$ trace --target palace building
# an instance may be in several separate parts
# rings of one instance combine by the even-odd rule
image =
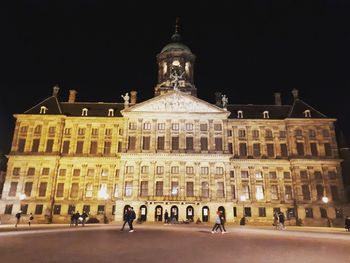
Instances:
[[[73,211],[86,211],[93,217],[100,219],[105,215],[111,221],[122,221],[123,211],[126,206],[132,206],[142,221],[162,221],[165,210],[176,220],[213,221],[217,210],[223,211],[227,222],[239,222],[243,216],[252,224],[271,224],[274,211],[283,211],[291,224],[320,225],[341,222],[346,208],[341,166],[334,125],[336,119],[327,117],[300,99],[297,90],[292,91],[294,99],[293,105],[282,105],[280,93],[275,93],[275,105],[229,104],[226,96],[216,92],[217,99],[214,105],[198,98],[193,76],[196,56],[181,41],[177,28],[170,42],[157,56],[158,76],[154,98],[137,103],[137,91],[123,95],[124,103],[81,102],[76,100],[76,91],[70,90],[68,101],[58,101],[59,88],[55,85],[52,95],[22,114],[15,114],[16,122],[5,182],[0,204],[1,218],[12,218],[19,209],[25,214],[34,213],[36,222],[68,222]]]

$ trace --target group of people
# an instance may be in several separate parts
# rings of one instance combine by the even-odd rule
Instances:
[[[123,217],[124,222],[120,231],[123,231],[126,224],[127,222],[129,227],[129,232],[134,232],[133,223],[133,222],[136,218],[136,214],[132,207],[127,207],[129,208],[125,209]]]
[[[71,218],[70,226],[78,226],[79,222],[80,223],[83,225],[81,226],[85,226],[85,224],[88,218],[88,215],[84,210],[83,213],[80,215],[79,211],[76,212],[72,212],[71,217]]]
[[[22,215],[22,211],[20,210],[15,214],[16,220],[15,226],[17,229],[18,224],[20,224],[20,220]],[[31,212],[28,217],[28,224],[30,228],[32,222],[34,218],[33,214]]]
[[[285,224],[285,217],[283,213],[284,212],[278,211],[277,210],[274,214],[273,227],[274,225],[275,229],[281,230],[285,230],[286,229]]]
[[[220,229],[220,231],[222,234],[227,233],[227,232],[224,225],[225,221],[225,217],[224,216],[223,211],[218,211],[216,212],[215,223],[213,227],[211,232],[212,234],[217,233],[218,233],[218,229]]]

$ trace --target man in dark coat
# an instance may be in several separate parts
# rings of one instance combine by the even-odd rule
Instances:
[[[133,207],[129,207],[128,216],[128,220],[129,228],[130,228],[129,232],[134,232],[133,226],[132,224],[135,218],[136,218],[136,214],[133,209]]]
[[[285,229],[284,222],[285,224],[285,218],[283,212],[280,212],[278,217],[279,217],[280,228],[283,229]]]
[[[169,215],[166,209],[164,215],[165,224],[168,224],[169,222]]]
[[[129,218],[129,214],[128,209],[125,209],[123,217],[124,222],[121,229],[119,230],[122,231],[123,231],[126,224],[127,222],[128,224]]]
[[[345,227],[348,232],[350,231],[350,216],[347,216],[345,220]]]
[[[16,222],[15,227],[17,227],[17,226],[20,222],[21,215],[22,211],[20,210],[16,213],[15,218],[16,216]]]

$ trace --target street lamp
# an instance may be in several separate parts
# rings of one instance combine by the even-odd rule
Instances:
[[[329,200],[327,196],[323,196],[322,198],[322,202],[325,204],[326,210],[327,221],[328,227],[331,227],[331,222],[328,215],[328,204]]]

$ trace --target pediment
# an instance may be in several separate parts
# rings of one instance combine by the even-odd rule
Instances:
[[[167,93],[135,105],[122,111],[127,112],[156,112],[179,113],[229,113],[223,109],[195,97],[191,95],[184,93],[180,91],[172,91]]]

